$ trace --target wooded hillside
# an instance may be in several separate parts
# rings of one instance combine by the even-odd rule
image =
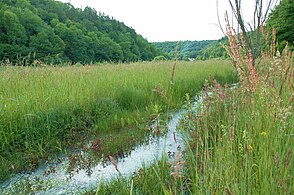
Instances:
[[[218,41],[214,40],[206,40],[202,41],[179,41],[178,44],[178,48],[177,50],[179,59],[182,60],[188,60],[193,58],[193,59],[197,58],[198,55],[199,57],[199,52],[207,47],[216,43]],[[155,42],[153,43],[157,48],[166,53],[167,57],[169,58],[173,58],[175,55],[177,44],[177,42],[175,41],[168,41],[164,42]]]
[[[162,53],[141,36],[136,33],[135,30],[116,20],[102,13],[98,13],[95,9],[88,7],[84,9],[74,8],[70,3],[63,3],[52,0],[1,0],[0,5],[0,60],[7,59],[16,62],[23,61],[30,62],[37,59],[50,63],[72,62],[91,63],[105,61],[123,61],[151,60],[156,56]]]

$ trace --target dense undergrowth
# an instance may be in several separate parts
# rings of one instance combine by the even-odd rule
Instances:
[[[90,140],[94,140],[92,149],[97,150],[93,152],[113,154],[118,153],[144,139],[145,134],[151,133],[147,130],[148,117],[170,109],[178,108],[181,104],[186,93],[192,94],[203,87],[203,83],[212,75],[220,82],[236,82],[236,77],[233,70],[226,61],[209,61],[205,62],[179,62],[176,66],[177,71],[170,85],[172,62],[153,62],[126,64],[109,64],[96,66],[66,67],[22,67],[2,66],[0,70],[0,139],[1,143],[0,150],[0,182],[7,178],[10,174],[25,170],[33,170],[44,160],[49,158],[58,153],[63,153],[74,147],[82,147],[84,143]],[[98,142],[103,144],[96,148]]]

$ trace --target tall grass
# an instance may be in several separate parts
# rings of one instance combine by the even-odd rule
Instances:
[[[128,179],[119,179],[103,184],[99,188],[100,194],[120,193],[115,189],[120,189],[123,195],[131,192],[135,194],[292,194],[294,190],[293,163],[294,157],[293,153],[294,139],[294,116],[293,112],[294,90],[294,70],[292,54],[287,47],[281,55],[272,47],[264,53],[259,65],[252,66],[251,50],[246,54],[236,38],[237,35],[229,34],[230,45],[235,68],[238,72],[240,82],[238,88],[234,89],[223,87],[216,81],[212,81],[212,88],[208,83],[202,93],[205,99],[204,106],[189,112],[179,128],[190,135],[187,139],[186,154],[181,158],[175,158],[174,162],[168,163],[166,158],[150,167],[141,169]],[[210,97],[208,92],[213,92]],[[273,40],[272,46],[276,45]]]
[[[168,93],[172,62],[153,62],[126,64],[108,64],[96,66],[66,67],[17,67],[7,66],[0,71],[0,155],[0,181],[6,179],[9,174],[26,169],[34,169],[40,162],[53,154],[63,152],[71,146],[76,146],[87,139],[107,133],[124,131],[146,122],[147,115],[152,114],[154,106],[159,105],[164,110],[176,108],[180,105],[186,92],[191,94],[202,88],[204,81],[212,75],[221,82],[232,82],[236,79],[233,69],[229,66],[227,61],[208,61],[206,62],[178,62],[173,82],[173,95],[167,100],[154,91],[154,87]]]
[[[187,158],[189,178],[192,180],[190,189],[193,193],[202,194],[218,193],[237,194],[290,194],[294,191],[293,167],[293,146],[294,142],[293,138],[294,126],[293,104],[294,92],[294,71],[291,54],[286,48],[285,53],[272,56],[264,56],[262,66],[257,74],[252,69],[250,61],[237,63],[237,66],[243,65],[248,65],[247,73],[242,72],[243,80],[240,84],[241,87],[231,92],[223,91],[218,87],[215,91],[214,96],[206,101],[206,110],[199,115],[194,117],[195,124],[185,123],[184,128],[190,131],[193,140],[190,144],[188,158]]]

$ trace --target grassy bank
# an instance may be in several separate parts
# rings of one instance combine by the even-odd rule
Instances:
[[[177,108],[182,102],[183,98],[186,93],[192,94],[203,87],[203,83],[212,75],[220,82],[232,82],[236,79],[233,69],[229,66],[227,61],[207,61],[205,62],[179,62],[176,66],[176,73],[173,80],[173,87],[172,94],[169,90],[173,62],[153,62],[126,64],[108,64],[96,66],[66,67],[12,67],[8,66],[1,69],[0,74],[0,139],[1,143],[0,150],[0,181],[8,177],[10,173],[33,169],[43,160],[54,154],[63,152],[69,148],[75,146],[79,147],[85,140],[95,137],[102,137],[106,134],[119,135],[128,135],[129,129],[134,139],[138,137],[144,137],[149,115],[169,109]],[[144,127],[137,128],[140,124]]]
[[[265,56],[257,67],[258,72],[251,71],[244,74],[238,88],[233,90],[227,89],[214,82],[213,87],[207,86],[203,93],[205,100],[204,107],[191,111],[182,122],[180,129],[190,135],[185,154],[179,155],[169,164],[165,158],[148,168],[142,168],[129,179],[121,178],[99,184],[97,190],[87,194],[210,194],[292,194],[294,190],[293,163],[294,157],[293,152],[294,140],[293,136],[294,128],[293,104],[294,98],[294,68],[291,53],[286,51],[283,55]],[[207,91],[212,91],[212,97],[207,96]],[[238,66],[246,64],[242,61]]]

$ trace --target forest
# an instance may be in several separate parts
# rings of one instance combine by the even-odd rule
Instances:
[[[63,3],[52,0],[2,0],[0,3],[0,60],[4,59],[12,61],[16,63],[21,62],[29,63],[36,59],[41,60],[49,64],[54,63],[70,62],[91,63],[106,61],[116,62],[120,61],[123,62],[143,60],[151,60],[156,56],[162,53],[140,35],[137,34],[135,30],[116,20],[102,13],[98,13],[95,9],[88,7],[83,9],[75,8],[70,3]]]
[[[195,59],[200,55],[201,51],[212,45],[214,45],[219,41],[213,40],[204,40],[202,41],[178,41],[180,42],[175,41],[157,42],[152,43],[159,49],[164,52],[169,59],[173,58],[175,55],[176,49],[178,53],[178,59],[183,60]]]
[[[67,62],[74,64],[78,62],[84,64],[89,64],[99,62],[123,62],[146,61],[152,60],[157,56],[163,56],[168,59],[172,59],[175,55],[176,49],[179,60],[187,60],[191,59],[202,60],[217,58],[227,59],[229,57],[227,52],[223,46],[229,44],[226,36],[219,40],[188,41],[179,41],[178,46],[176,41],[150,43],[134,30],[123,23],[92,8],[88,7],[83,9],[75,8],[69,3],[63,3],[52,0],[2,0],[0,3],[0,61],[8,61],[14,64],[31,64],[36,60],[41,61],[47,64],[60,64]],[[280,49],[288,42],[292,51],[293,49],[294,4],[289,0],[283,0],[269,16],[266,26],[269,29],[275,26]]]

